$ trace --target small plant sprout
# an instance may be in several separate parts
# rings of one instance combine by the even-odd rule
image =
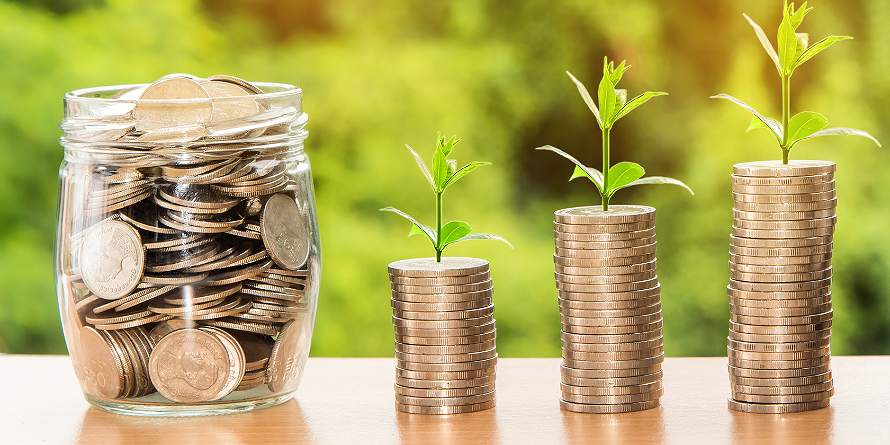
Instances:
[[[773,47],[762,28],[749,17],[743,14],[754,30],[760,42],[773,62],[781,78],[782,86],[782,118],[781,122],[763,115],[747,104],[729,95],[721,94],[712,97],[731,101],[747,110],[753,114],[752,121],[747,131],[759,128],[767,129],[777,140],[782,150],[782,163],[788,164],[790,151],[801,141],[821,136],[838,135],[855,135],[869,138],[880,147],[880,143],[869,134],[861,130],[850,128],[827,128],[828,122],[824,116],[816,112],[804,111],[792,116],[790,112],[790,100],[791,79],[795,69],[836,42],[853,38],[846,36],[829,36],[809,46],[809,34],[796,32],[805,17],[813,8],[808,8],[805,1],[800,8],[795,10],[794,4],[784,0],[783,19],[778,29],[777,42],[778,51]]]
[[[405,145],[414,157],[422,173],[428,181],[436,196],[436,225],[435,229],[420,223],[415,219],[407,214],[390,206],[380,210],[394,212],[411,221],[413,225],[408,237],[418,234],[423,234],[432,244],[436,252],[436,261],[441,262],[441,254],[447,246],[464,240],[481,239],[493,239],[505,242],[512,248],[511,244],[505,239],[499,236],[491,234],[471,234],[472,230],[468,223],[461,221],[451,221],[443,225],[442,221],[443,195],[446,189],[463,177],[479,167],[491,163],[474,161],[458,169],[456,161],[447,158],[459,140],[454,136],[448,141],[440,133],[437,137],[437,147],[432,159],[432,172],[426,165],[423,160],[410,146]]]
[[[617,67],[605,57],[604,64],[603,77],[599,85],[598,94],[599,105],[595,104],[586,87],[569,72],[566,73],[576,85],[583,99],[594,116],[602,131],[602,171],[584,165],[576,159],[563,151],[551,146],[538,147],[537,149],[552,151],[570,160],[576,167],[569,181],[579,177],[586,177],[594,183],[601,194],[603,211],[608,211],[609,201],[618,190],[632,186],[644,184],[671,184],[680,186],[694,194],[690,188],[679,180],[666,177],[653,176],[644,178],[645,170],[638,164],[630,162],[620,162],[610,167],[610,132],[615,122],[654,97],[668,94],[661,92],[646,92],[628,101],[626,89],[615,89],[623,75],[630,67],[624,60]]]

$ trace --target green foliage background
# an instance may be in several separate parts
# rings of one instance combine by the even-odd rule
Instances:
[[[146,82],[175,71],[204,76],[223,73],[250,79],[301,85],[310,117],[307,150],[313,162],[324,258],[320,301],[312,353],[318,356],[391,356],[392,334],[386,264],[394,260],[432,255],[425,239],[405,239],[409,227],[403,219],[377,209],[392,205],[426,221],[434,217],[434,200],[404,143],[429,156],[438,131],[462,138],[457,161],[483,160],[495,163],[459,182],[445,196],[446,219],[467,220],[476,231],[501,234],[515,245],[515,251],[498,242],[467,242],[450,247],[446,254],[487,258],[492,263],[501,356],[558,356],[559,324],[552,264],[552,212],[563,207],[599,204],[595,188],[581,181],[566,182],[574,166],[553,154],[532,149],[550,143],[596,166],[601,133],[565,72],[569,70],[590,87],[598,84],[603,54],[635,65],[622,83],[630,92],[669,91],[621,121],[613,132],[613,163],[628,159],[642,164],[649,174],[677,177],[697,191],[694,198],[676,187],[639,187],[620,192],[612,202],[645,204],[658,207],[659,263],[668,355],[724,355],[727,324],[728,242],[732,206],[729,177],[732,163],[781,157],[768,132],[743,133],[751,117],[731,104],[707,99],[725,91],[774,116],[779,109],[779,79],[741,12],[746,12],[767,30],[775,30],[781,17],[779,1],[647,0],[456,0],[429,2],[402,0],[244,0],[0,1],[0,353],[65,353],[52,278],[52,251],[60,145],[61,98],[66,91],[89,86]],[[837,161],[838,222],[834,251],[835,354],[890,354],[890,239],[887,235],[890,200],[890,155],[863,138],[814,139],[792,151],[792,157]],[[811,33],[811,42],[828,34],[855,36],[807,63],[794,77],[792,110],[821,111],[834,126],[860,127],[890,145],[890,33],[890,3],[882,0],[817,0],[802,30]]]

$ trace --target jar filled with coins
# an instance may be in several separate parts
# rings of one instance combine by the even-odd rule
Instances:
[[[302,109],[302,89],[285,84],[253,83],[225,75],[202,78],[176,73],[149,84],[82,89],[66,94],[61,144],[66,152],[61,166],[55,270],[61,317],[68,349],[85,397],[93,406],[113,412],[174,416],[223,413],[276,405],[293,397],[309,351],[316,309],[320,274],[320,246],[310,165],[303,146],[307,116]]]

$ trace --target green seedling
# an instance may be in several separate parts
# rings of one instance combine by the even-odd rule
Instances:
[[[428,181],[436,196],[436,229],[419,223],[416,219],[393,207],[388,207],[380,210],[394,212],[411,221],[413,225],[408,237],[418,234],[424,235],[432,244],[436,252],[436,261],[441,262],[441,254],[447,246],[461,241],[477,239],[492,239],[502,241],[513,247],[507,240],[499,236],[491,234],[471,234],[472,228],[468,223],[461,221],[451,221],[442,225],[443,194],[448,187],[479,167],[491,164],[487,162],[474,161],[458,169],[456,161],[447,158],[459,140],[454,136],[448,141],[440,134],[437,138],[437,147],[432,159],[432,171],[427,167],[422,158],[409,146],[405,145],[414,157],[422,173]]]
[[[777,42],[778,51],[773,47],[762,28],[746,15],[742,14],[754,29],[760,42],[775,65],[782,82],[782,122],[763,115],[747,104],[729,95],[721,94],[712,97],[731,101],[747,110],[753,114],[752,121],[746,132],[759,128],[767,129],[777,140],[782,150],[782,163],[788,164],[790,151],[801,141],[817,137],[833,135],[855,135],[869,138],[880,147],[880,143],[869,134],[861,130],[850,128],[826,128],[829,122],[823,115],[810,111],[803,111],[791,117],[790,102],[791,79],[795,69],[832,45],[836,42],[853,38],[846,36],[829,36],[809,46],[808,33],[796,33],[805,16],[814,8],[807,8],[806,2],[796,11],[793,3],[784,0],[783,19],[778,29]]]
[[[626,89],[615,89],[623,75],[630,67],[624,60],[617,67],[605,57],[603,75],[598,91],[598,105],[594,102],[585,86],[570,73],[566,73],[576,85],[583,99],[594,116],[602,131],[602,171],[584,165],[576,159],[563,151],[551,146],[538,147],[537,149],[552,151],[566,158],[575,164],[575,169],[569,180],[584,176],[595,184],[602,198],[602,209],[608,211],[609,201],[618,190],[632,186],[646,184],[671,184],[680,186],[694,194],[690,188],[680,181],[672,178],[656,176],[644,177],[645,171],[639,164],[628,162],[620,162],[610,167],[610,132],[615,122],[654,97],[668,94],[661,92],[646,92],[628,101]]]

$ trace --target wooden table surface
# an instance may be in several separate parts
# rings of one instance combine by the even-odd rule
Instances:
[[[90,408],[83,398],[67,356],[0,355],[0,444],[61,443],[105,444],[275,444],[308,443],[331,444],[371,443],[470,444],[479,443],[542,444],[556,443],[675,444],[857,444],[890,443],[890,384],[885,380],[890,368],[890,357],[834,357],[831,363],[837,392],[829,408],[811,412],[781,415],[761,415],[730,412],[725,405],[729,392],[725,358],[668,358],[664,365],[665,395],[659,408],[635,413],[606,415],[566,413],[559,410],[559,359],[501,359],[498,364],[497,407],[483,412],[448,416],[409,415],[394,411],[394,359],[310,358],[295,399],[279,406],[248,413],[194,418],[166,419],[116,415]]]

